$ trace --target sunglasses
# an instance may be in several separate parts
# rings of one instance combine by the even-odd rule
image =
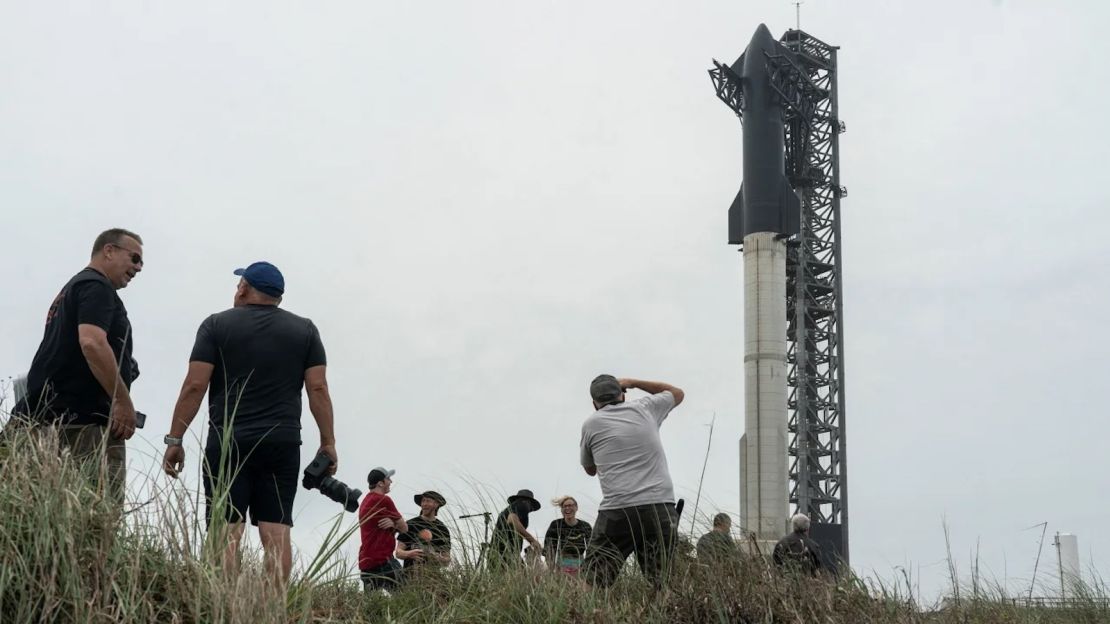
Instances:
[[[112,243],[108,243],[112,246],[130,253],[130,259],[133,264],[138,265],[143,265],[143,258],[140,254],[120,245]]]

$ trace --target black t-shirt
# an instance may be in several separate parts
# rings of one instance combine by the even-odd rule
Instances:
[[[544,543],[544,550],[548,553],[553,553],[557,556],[573,558],[582,558],[591,534],[592,528],[590,524],[580,519],[573,526],[568,524],[562,517],[551,522],[546,533]]]
[[[429,521],[420,516],[407,520],[408,532],[398,535],[398,539],[404,546],[407,551],[416,548],[423,549],[427,558],[432,553],[446,553],[451,551],[451,539],[449,530],[445,524],[437,519]],[[431,540],[426,540],[420,537],[419,533],[426,528],[431,534]],[[404,567],[410,567],[418,562],[407,558],[404,562]],[[425,563],[432,559],[426,558]]]
[[[16,408],[17,412],[46,420],[74,424],[107,424],[112,399],[95,378],[80,348],[78,326],[82,324],[94,325],[104,330],[120,369],[120,375],[128,389],[138,373],[133,361],[131,329],[126,310],[113,285],[104,275],[92,268],[86,268],[69,280],[56,297],[48,311],[43,339],[35,355],[27,376],[27,400]]]
[[[305,369],[326,364],[326,356],[317,328],[310,320],[271,305],[246,305],[211,315],[200,325],[190,360],[214,364],[209,391],[210,426],[208,443],[214,443],[230,421],[234,439],[241,444],[256,442],[263,437],[274,442],[300,442],[302,392]]]
[[[509,522],[508,517],[510,513],[515,513],[524,528],[528,528],[531,505],[527,500],[519,499],[512,503],[499,514],[491,538],[491,548],[498,554],[504,558],[519,557],[523,543],[523,537],[519,535]]]

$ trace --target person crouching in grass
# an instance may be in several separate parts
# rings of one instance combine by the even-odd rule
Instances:
[[[529,544],[529,555],[532,561],[541,554],[542,546],[538,540],[527,531],[529,524],[529,514],[539,510],[542,506],[535,498],[531,490],[521,489],[517,494],[507,498],[508,506],[498,515],[489,544],[487,563],[491,570],[516,571],[524,567],[524,562],[521,557],[521,550],[525,539]]]

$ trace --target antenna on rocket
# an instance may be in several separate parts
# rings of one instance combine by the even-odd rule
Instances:
[[[798,0],[794,2],[796,10],[796,30],[800,31],[800,8],[801,4],[803,4],[802,0]]]

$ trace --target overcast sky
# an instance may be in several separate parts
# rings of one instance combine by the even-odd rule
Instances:
[[[740,183],[740,122],[715,96],[706,72],[712,58],[734,61],[762,21],[777,35],[794,24],[794,5],[784,0],[736,2],[24,2],[0,1],[0,197],[4,227],[0,376],[23,373],[37,348],[47,307],[62,284],[86,263],[93,237],[108,226],[131,227],[145,238],[146,269],[121,295],[128,306],[143,374],[133,390],[148,427],[129,444],[133,483],[153,477],[197,326],[209,314],[230,306],[237,267],[265,258],[285,271],[288,309],[314,319],[327,346],[342,479],[359,488],[374,464],[397,468],[395,499],[408,514],[413,493],[434,486],[451,498],[445,516],[480,510],[476,489],[498,499],[527,486],[542,500],[573,493],[591,521],[601,492],[577,465],[580,423],[591,412],[587,382],[601,372],[673,382],[688,396],[664,426],[663,437],[679,496],[695,498],[711,419],[717,421],[699,513],[739,511],[737,445],[743,422],[741,255],[726,242],[726,211]],[[964,573],[977,544],[985,571],[1021,592],[1032,574],[1042,521],[1051,533],[1076,532],[1084,563],[1105,566],[1110,553],[1106,403],[1107,244],[1106,142],[1109,138],[1106,3],[1017,1],[886,2],[806,0],[802,28],[840,47],[840,110],[849,130],[841,139],[845,356],[853,566],[888,578],[906,566],[927,596],[945,586],[945,535]],[[298,496],[295,542],[309,549],[338,506],[303,489]],[[316,450],[316,430],[305,410],[305,463]],[[557,511],[550,505],[532,519],[541,534]],[[186,445],[193,468],[200,447]]]

